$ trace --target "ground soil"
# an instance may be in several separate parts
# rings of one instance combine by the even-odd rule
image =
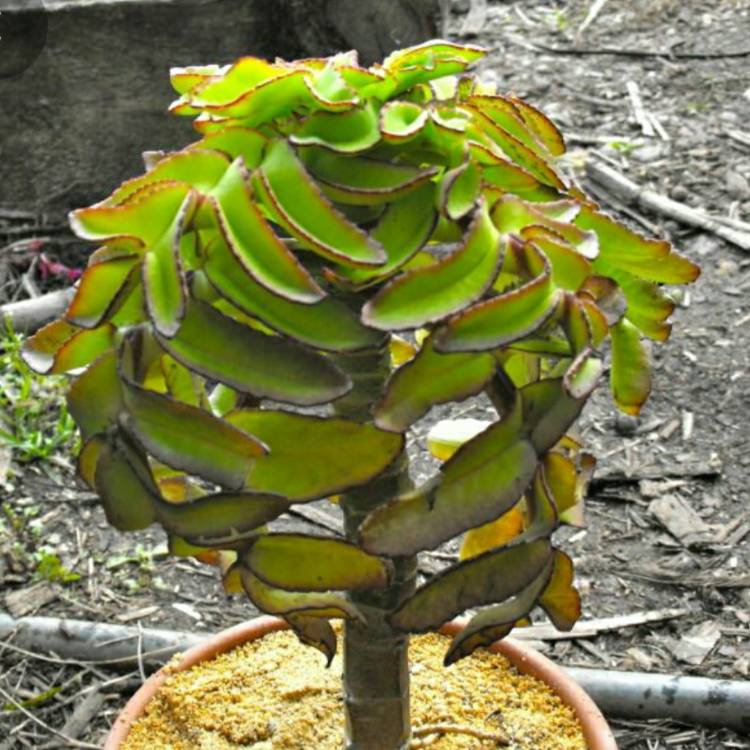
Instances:
[[[736,246],[662,217],[629,209],[625,219],[670,240],[703,267],[702,277],[681,300],[671,341],[654,347],[654,394],[639,420],[618,417],[604,388],[589,405],[582,424],[584,441],[600,457],[600,481],[591,488],[586,531],[565,530],[562,544],[575,558],[585,617],[600,617],[680,607],[686,614],[665,622],[610,631],[593,638],[547,643],[548,654],[563,664],[743,679],[750,673],[750,556],[747,475],[750,459],[746,427],[750,403],[750,257]],[[664,195],[725,217],[750,218],[750,53],[743,57],[688,57],[748,50],[749,0],[637,0],[607,3],[579,39],[575,35],[591,3],[580,0],[553,3],[529,0],[520,3],[489,1],[482,31],[470,39],[492,50],[484,68],[500,87],[526,98],[553,116],[567,136],[574,163],[599,155],[624,174]],[[212,572],[190,562],[166,558],[162,536],[156,531],[123,536],[108,529],[93,496],[74,481],[71,457],[60,453],[52,461],[12,465],[1,489],[17,507],[36,517],[36,536],[25,526],[0,538],[0,579],[4,593],[21,590],[33,583],[35,566],[26,558],[41,537],[81,579],[56,586],[53,598],[37,614],[212,631],[252,616],[253,610],[242,598],[223,595]],[[41,661],[0,650],[0,749],[41,747],[59,731],[92,685],[104,686],[104,707],[79,735],[81,746],[96,746],[138,676],[108,685],[115,674],[101,667]],[[664,721],[615,723],[621,748],[707,750],[750,747],[750,742],[728,731],[689,728]],[[687,544],[669,533],[655,515],[651,503],[667,494],[686,502],[709,527],[709,532]],[[433,468],[421,440],[434,420],[445,415],[486,417],[487,404],[476,400],[433,412],[419,424],[411,448],[418,476]],[[648,138],[635,121],[626,83],[636,82],[645,108],[665,131]],[[77,246],[63,231],[47,232],[44,248],[54,258],[75,266]],[[1,283],[5,297],[21,294],[21,265],[33,257],[15,251]],[[691,659],[684,646],[702,624],[712,647],[704,657]],[[459,35],[470,3],[456,1],[451,19],[452,34]],[[423,560],[426,574],[457,553],[451,546]],[[612,212],[621,210],[616,199],[580,178]],[[318,519],[330,526],[337,522],[335,507],[320,505]],[[285,528],[321,530],[301,517],[290,517]],[[9,699],[27,701],[32,718],[15,708]],[[50,687],[61,690],[34,704]],[[573,47],[583,51],[575,55],[559,52]],[[594,54],[605,48],[618,48],[613,54]],[[11,232],[3,242],[17,241]]]

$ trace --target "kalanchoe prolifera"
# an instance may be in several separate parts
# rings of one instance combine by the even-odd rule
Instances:
[[[570,629],[581,611],[569,557],[550,543],[558,523],[576,522],[593,460],[568,433],[605,369],[602,351],[611,351],[610,386],[618,408],[637,415],[652,387],[645,339],[665,341],[674,304],[659,285],[692,282],[699,269],[664,241],[643,238],[602,212],[558,168],[566,146],[558,129],[538,109],[466,72],[485,53],[477,47],[438,41],[394,53],[380,65],[361,68],[354,53],[290,62],[244,58],[231,65],[173,69],[176,114],[192,116],[201,139],[175,153],[149,152],[146,173],[126,182],[100,204],[71,213],[72,227],[79,236],[99,243],[66,314],[27,341],[24,356],[38,372],[76,372],[68,404],[85,440],[78,464],[82,477],[99,494],[109,522],[122,531],[163,525],[173,553],[220,562],[228,590],[244,590],[260,610],[285,617],[302,639],[332,655],[336,641],[328,619],[346,619],[347,671],[385,670],[383,648],[395,652],[401,681],[392,702],[404,701],[405,633],[429,631],[468,609],[483,607],[449,646],[448,663],[504,636],[539,604],[558,627]],[[485,392],[497,410],[497,420],[441,454],[445,461],[437,475],[414,488],[409,479],[404,435],[435,406]],[[340,501],[345,517],[345,540],[277,532],[267,526],[294,505],[324,498]],[[368,690],[380,701],[381,738],[350,747],[398,747],[407,729],[384,718],[388,676],[345,680],[351,733],[357,733]],[[463,559],[417,588],[415,555],[464,535]]]

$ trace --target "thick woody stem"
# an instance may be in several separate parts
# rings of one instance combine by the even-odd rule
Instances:
[[[396,632],[385,618],[402,600],[414,591],[416,576],[416,557],[391,558],[394,572],[390,585],[384,589],[351,593],[351,597],[365,617],[365,623],[346,622],[344,634],[344,693],[346,717],[347,750],[407,750],[410,742],[408,635]],[[378,350],[337,358],[337,362],[353,378],[354,388],[348,396],[336,403],[336,414],[360,421],[370,420],[370,407],[379,397],[390,370],[388,347]],[[386,472],[365,486],[346,493],[342,499],[346,538],[356,543],[360,523],[372,509],[411,488],[407,454],[403,451]]]

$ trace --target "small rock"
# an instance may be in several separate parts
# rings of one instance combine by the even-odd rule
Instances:
[[[637,161],[643,163],[647,163],[655,161],[663,155],[664,151],[664,147],[658,143],[653,144],[648,144],[637,148],[632,151],[632,157]]]
[[[470,9],[471,4],[470,0],[454,0],[452,7],[453,12],[457,14],[466,14]]]
[[[689,247],[690,251],[702,257],[717,251],[721,243],[713,236],[705,234],[702,234],[689,243]]]
[[[718,276],[725,277],[731,277],[736,276],[739,271],[739,265],[736,261],[729,259],[721,259],[717,264],[716,271]]]
[[[685,186],[677,184],[673,187],[671,191],[671,196],[674,200],[682,202],[688,198],[689,194],[688,190]]]
[[[679,660],[694,666],[699,666],[718,643],[721,637],[721,629],[717,622],[711,620],[698,624],[689,630],[672,650],[675,657]]]
[[[615,419],[615,429],[618,434],[625,436],[631,436],[635,434],[640,423],[640,419],[631,415],[617,413]]]
[[[750,184],[745,176],[734,170],[730,169],[726,175],[726,182],[727,190],[731,197],[742,200],[750,197]]]

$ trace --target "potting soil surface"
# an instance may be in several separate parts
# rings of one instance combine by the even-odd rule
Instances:
[[[301,645],[290,632],[277,632],[169,678],[131,731],[123,750],[303,750],[341,750],[344,728],[341,682],[341,649],[328,670],[319,652]],[[410,648],[413,740],[413,750],[491,750],[505,745],[512,750],[585,750],[586,742],[574,713],[541,681],[518,673],[503,656],[482,651],[446,669],[441,664],[450,639],[432,634],[413,638]]]

